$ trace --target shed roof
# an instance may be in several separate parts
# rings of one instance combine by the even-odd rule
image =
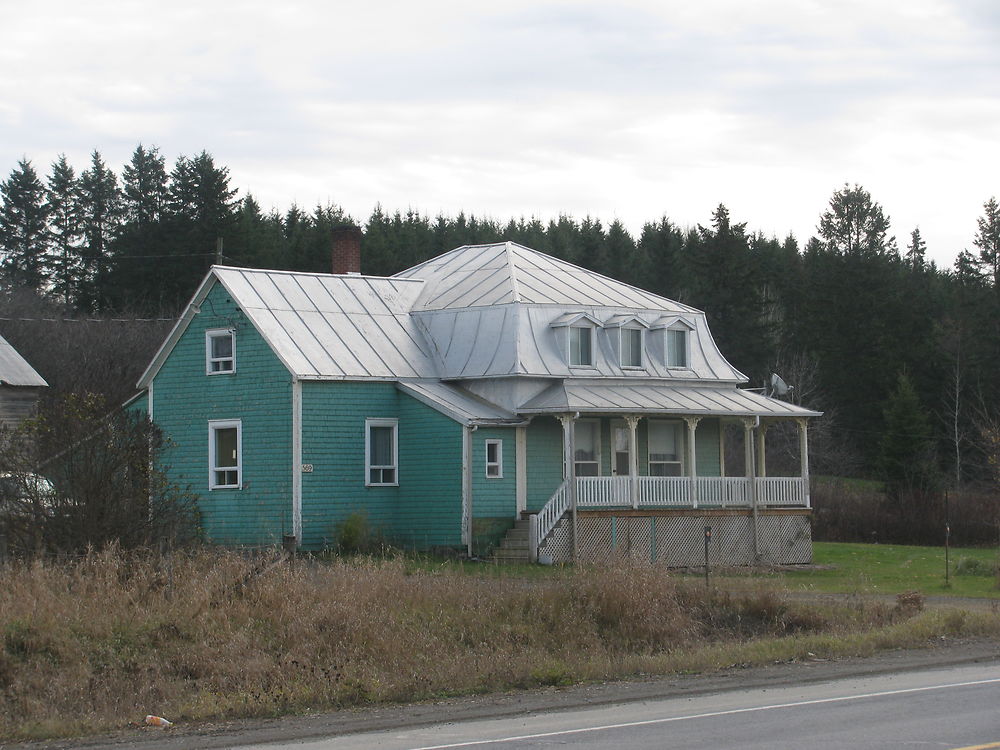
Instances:
[[[0,385],[39,387],[47,386],[46,382],[11,345],[0,335]]]
[[[669,413],[710,416],[813,417],[822,414],[787,402],[767,397],[751,391],[729,387],[696,386],[678,387],[663,383],[609,383],[567,381],[554,384],[518,409],[520,413],[529,414],[559,411],[590,413]]]
[[[458,386],[443,383],[437,380],[425,380],[423,381],[402,381],[397,384],[398,389],[458,421],[468,424],[523,424],[525,420],[515,414],[490,403]]]

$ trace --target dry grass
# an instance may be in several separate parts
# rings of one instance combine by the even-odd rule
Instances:
[[[765,588],[736,596],[704,589],[698,582],[682,583],[661,568],[645,565],[582,568],[532,580],[460,574],[449,568],[412,570],[400,559],[355,559],[291,565],[276,557],[205,551],[165,558],[109,550],[69,563],[13,564],[0,571],[0,739],[54,736],[118,728],[151,712],[180,722],[218,717],[265,716],[373,702],[413,700],[432,696],[725,666],[816,654],[839,655],[929,638],[942,632],[1000,632],[1000,616],[966,616],[946,622],[932,612],[914,616],[913,606],[854,605],[838,609],[784,601],[777,592]]]

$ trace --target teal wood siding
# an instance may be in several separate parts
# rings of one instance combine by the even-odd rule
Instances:
[[[480,427],[471,433],[472,459],[472,502],[474,551],[478,554],[484,554],[498,543],[503,534],[512,526],[517,516],[516,501],[516,456],[514,428]],[[502,478],[486,477],[486,440],[502,440]]]
[[[550,417],[537,417],[531,421],[526,430],[527,447],[527,498],[526,505],[528,510],[540,510],[545,504],[563,481],[563,432],[561,424],[557,419]]]
[[[283,533],[292,533],[291,440],[291,376],[227,294],[217,282],[153,381],[153,418],[170,440],[163,461],[169,478],[199,495],[204,532],[210,541],[224,544],[255,545],[279,543]],[[238,420],[242,420],[242,489],[209,490],[208,420]],[[235,374],[206,375],[205,330],[230,327],[236,330]]]
[[[697,476],[710,477],[718,477],[721,473],[720,444],[720,421],[716,418],[704,418],[698,424],[695,435],[695,440],[697,471]]]
[[[400,482],[395,535],[402,544],[419,548],[440,547],[460,547],[462,543],[462,425],[410,396],[399,392],[400,444]]]
[[[313,471],[302,475],[303,546],[314,550],[336,543],[337,526],[354,512],[364,512],[372,529],[385,535],[389,542],[414,547],[461,546],[461,506],[462,428],[458,423],[399,391],[390,382],[308,382],[302,382],[302,461],[313,466]],[[398,486],[372,487],[365,486],[365,420],[371,418],[398,419]]]

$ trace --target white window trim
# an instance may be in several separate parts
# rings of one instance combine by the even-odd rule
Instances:
[[[602,421],[598,418],[596,419],[579,419],[575,421],[573,429],[575,430],[577,424],[592,423],[597,425],[596,436],[596,445],[595,458],[597,466],[597,472],[594,476],[602,476]],[[574,463],[574,474],[578,474],[576,468],[578,464],[584,463],[589,464],[595,463],[595,461],[580,461],[575,458],[575,446],[573,459]],[[574,446],[576,441],[574,432]]]
[[[398,435],[398,419],[392,418],[367,418],[365,422],[365,487],[374,487],[398,486],[399,482],[398,451],[399,444]],[[391,427],[393,431],[392,450],[392,465],[371,466],[371,431],[372,427]],[[371,482],[371,472],[373,468],[380,469],[391,468],[394,472],[394,482]]]
[[[235,374],[236,352],[236,335],[234,329],[229,328],[225,329],[211,329],[205,331],[206,371],[206,375],[228,375]],[[212,339],[223,335],[227,335],[231,338],[232,350],[232,355],[228,358],[214,358],[212,355]],[[212,363],[217,362],[231,361],[231,368],[227,370],[212,370]]]
[[[691,365],[691,330],[688,326],[681,324],[675,324],[664,329],[664,362],[666,367],[672,369],[690,369]],[[685,364],[675,364],[670,362],[670,354],[671,350],[669,340],[671,331],[676,331],[684,333],[685,352]]]
[[[659,419],[649,419],[647,425],[660,424],[672,424],[681,428],[675,432],[675,437],[678,443],[677,447],[679,455],[679,461],[653,461],[651,458],[653,445],[649,429],[647,428],[647,474],[653,477],[652,470],[653,464],[671,465],[678,464],[680,468],[680,472],[678,476],[686,476],[685,466],[686,454],[685,445],[687,438],[687,434],[685,429],[683,429],[684,422],[681,420]]]
[[[645,352],[644,354],[645,341],[644,328],[634,325],[619,326],[619,344],[618,348],[619,360],[619,365],[624,369],[635,370],[644,369],[645,363]],[[624,361],[624,331],[639,330],[639,364],[626,364]]]
[[[489,479],[503,479],[503,439],[486,439],[484,447],[485,453],[485,476]],[[496,445],[496,461],[492,463],[489,459],[489,450],[491,445]],[[495,467],[495,473],[491,473],[490,468]]]
[[[566,351],[567,362],[570,368],[577,369],[592,369],[596,367],[596,338],[595,333],[596,327],[590,324],[579,325],[575,324],[567,326]],[[590,340],[590,362],[586,364],[574,364],[572,360],[572,338],[574,329],[579,329],[588,331]]]
[[[208,450],[209,490],[234,489],[242,489],[242,464],[243,460],[242,437],[242,425],[241,420],[209,420],[208,425]],[[216,434],[218,430],[236,428],[237,456],[237,463],[235,468],[237,475],[237,484],[223,485],[216,483],[216,472],[224,470],[231,470],[235,467],[221,467],[215,466],[216,448]]]

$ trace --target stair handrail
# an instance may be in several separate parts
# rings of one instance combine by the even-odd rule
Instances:
[[[529,529],[529,553],[532,561],[537,560],[538,549],[569,508],[571,498],[570,497],[568,480],[564,480],[542,509],[529,517],[530,524]]]

